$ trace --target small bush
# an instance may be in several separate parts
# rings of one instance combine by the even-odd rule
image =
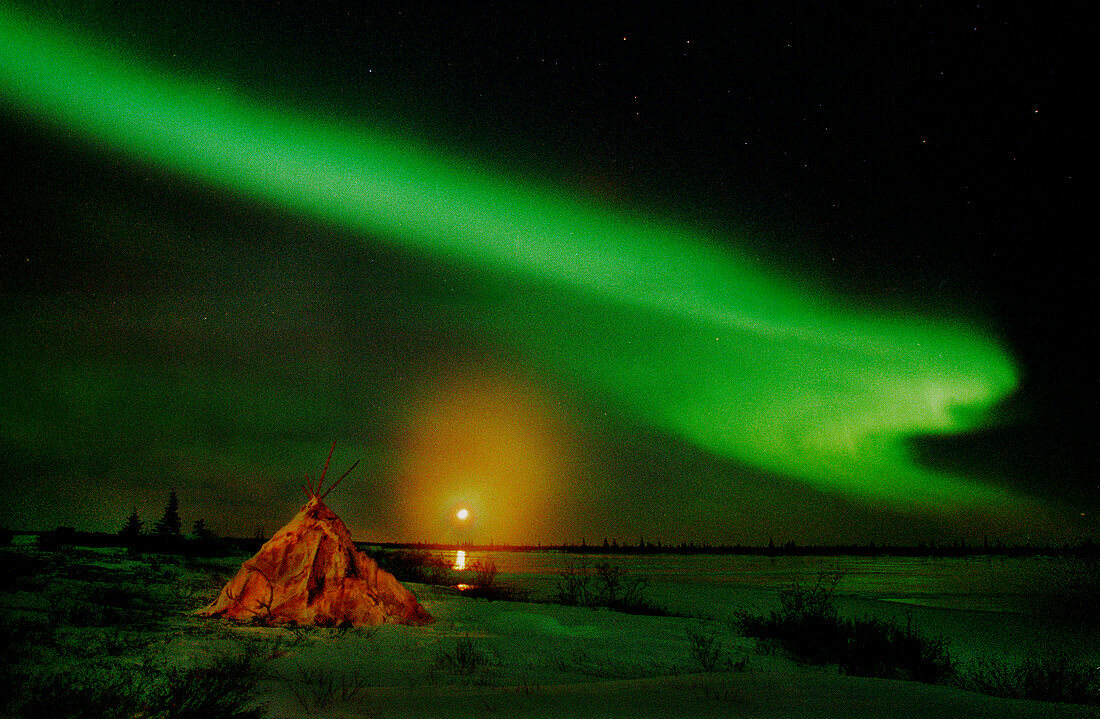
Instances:
[[[482,589],[489,590],[494,588],[498,570],[494,561],[490,560],[477,560],[470,566],[470,570],[474,572],[474,582],[477,587]]]
[[[839,618],[834,601],[835,590],[842,577],[840,572],[823,572],[811,587],[805,589],[797,585],[780,593],[780,609],[761,616],[741,615],[737,621],[745,635],[774,641],[798,662],[815,665],[837,664],[842,671],[853,675],[908,679],[931,683],[944,681],[956,672],[946,639],[924,636],[907,623],[904,627],[872,618]]]
[[[457,639],[453,647],[448,649],[441,646],[437,649],[434,662],[434,668],[439,670],[450,671],[462,674],[473,674],[484,668],[488,667],[490,663],[490,656],[476,646],[477,645],[468,636]]]
[[[1029,657],[1017,662],[980,660],[975,668],[964,676],[962,683],[965,688],[992,695],[1010,698],[1095,705],[1100,705],[1100,672],[1091,664],[1073,661],[1064,654],[1053,652],[1041,656]]]
[[[314,711],[328,708],[339,702],[355,701],[363,696],[367,685],[366,677],[357,672],[335,674],[324,668],[303,668],[298,671],[295,678],[284,678],[294,697],[306,711]]]
[[[139,677],[127,674],[83,671],[44,672],[24,673],[16,678],[18,685],[15,692],[10,695],[10,706],[16,710],[14,715],[26,719],[122,719],[135,716],[141,706],[142,685]]]
[[[473,572],[473,584],[462,588],[462,595],[470,597],[481,598],[490,600],[525,602],[530,600],[530,593],[524,589],[511,585],[499,584],[496,579],[498,572],[496,564],[491,560],[477,560],[470,565],[467,571]]]
[[[839,572],[820,573],[812,587],[804,588],[797,584],[780,592],[779,597],[781,608],[760,616],[742,614],[738,621],[743,632],[748,636],[774,640],[798,661],[808,664],[826,664],[837,660],[839,650],[846,642],[845,629],[838,618],[833,597],[840,578]]]
[[[263,675],[258,660],[245,653],[216,655],[211,663],[197,667],[168,669],[146,695],[143,704],[150,715],[167,719],[202,719],[208,717],[222,717],[226,719],[259,719],[263,714],[263,708],[257,700],[257,681]]]
[[[424,551],[394,551],[374,550],[366,553],[383,569],[394,575],[399,581],[420,583],[438,586],[451,586],[455,583],[451,564],[445,560]]]
[[[553,665],[560,672],[577,673],[589,676],[605,678],[619,678],[631,675],[625,668],[615,662],[613,657],[600,653],[596,653],[585,643],[576,643],[569,647],[567,651],[556,651],[551,654]]]
[[[723,665],[723,643],[716,633],[700,629],[688,629],[687,633],[691,654],[703,670],[709,672],[715,671]]]
[[[910,621],[903,627],[896,624],[871,618],[852,619],[842,622],[848,635],[847,644],[838,663],[842,671],[850,675],[906,679],[929,683],[940,683],[955,674],[954,662],[948,650],[948,641],[942,638],[925,636],[913,629]]]
[[[196,667],[163,669],[149,663],[130,670],[115,668],[93,670],[29,671],[6,673],[4,677],[6,708],[12,715],[28,719],[132,719],[136,717],[155,717],[159,719],[205,719],[209,717],[224,719],[260,719],[264,708],[256,702],[256,682],[259,676],[259,665],[247,655],[234,656],[218,656],[211,664]]]
[[[724,649],[723,643],[714,629],[701,626],[697,628],[688,628],[687,635],[691,655],[703,670],[708,672],[719,671],[744,671],[748,660],[743,657],[735,662]]]
[[[643,577],[630,577],[624,569],[606,562],[600,563],[591,569],[583,562],[579,564],[570,564],[559,574],[556,601],[561,604],[571,606],[603,607],[626,613],[666,616],[671,613],[650,601],[644,594],[647,583]]]
[[[592,575],[587,566],[584,562],[578,563],[569,562],[559,576],[557,598],[558,603],[569,606],[593,606],[595,598],[592,588]]]
[[[437,557],[430,557],[424,568],[424,576],[423,583],[435,586],[452,586],[455,582],[453,570],[452,566],[446,561]]]

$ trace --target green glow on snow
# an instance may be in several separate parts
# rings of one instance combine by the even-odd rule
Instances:
[[[911,460],[904,440],[917,433],[950,433],[976,426],[979,416],[1016,387],[1012,361],[992,339],[970,329],[942,321],[854,311],[773,276],[688,230],[582,203],[564,194],[508,180],[460,158],[443,156],[376,129],[260,106],[246,97],[164,73],[0,5],[0,91],[21,108],[97,143],[204,182],[342,226],[437,260],[460,264],[531,287],[532,292],[493,301],[471,316],[548,367],[610,397],[638,418],[723,456],[867,501],[912,508],[1011,507],[1021,501],[1004,490],[972,480],[930,471]]]

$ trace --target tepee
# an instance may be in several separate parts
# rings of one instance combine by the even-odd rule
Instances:
[[[389,623],[421,625],[431,622],[432,618],[405,587],[354,546],[349,530],[336,514],[322,501],[356,466],[358,461],[326,491],[320,493],[335,445],[334,441],[320,479],[314,487],[309,480],[302,487],[308,501],[292,520],[263,545],[256,555],[245,562],[212,603],[197,613],[206,616],[219,615],[241,621],[257,620],[265,623],[330,626],[356,626]]]

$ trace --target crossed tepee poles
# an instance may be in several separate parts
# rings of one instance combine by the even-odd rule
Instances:
[[[334,483],[322,494],[320,492],[337,442],[334,440],[326,461],[321,477],[314,486],[308,474],[306,476],[306,481],[301,487],[302,491],[306,494],[307,500],[311,500],[316,497],[319,500],[323,500],[332,490],[336,488],[345,477],[358,465],[360,460],[358,460]]]

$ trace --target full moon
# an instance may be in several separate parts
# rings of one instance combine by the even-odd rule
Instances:
[[[456,517],[460,520],[466,520],[469,516],[469,511],[465,508],[460,508],[456,513]]]

